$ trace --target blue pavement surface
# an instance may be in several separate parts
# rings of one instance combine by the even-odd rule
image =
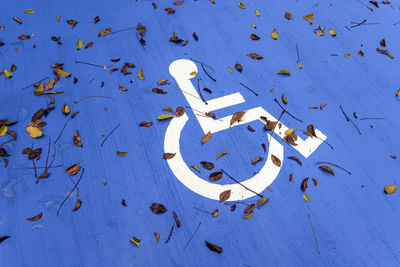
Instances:
[[[400,97],[394,95],[400,86],[399,3],[392,0],[393,8],[380,2],[378,8],[367,1],[244,1],[245,9],[238,7],[238,1],[186,1],[181,5],[174,5],[173,1],[158,1],[156,10],[150,1],[32,1],[0,1],[0,43],[0,71],[18,66],[11,79],[0,75],[0,119],[19,122],[8,129],[17,133],[18,139],[2,146],[10,156],[8,167],[0,166],[0,236],[12,236],[0,243],[0,266],[400,266],[400,199],[398,193],[384,194],[384,186],[398,183],[400,151],[399,126]],[[270,199],[247,220],[242,218],[245,204],[238,203],[233,213],[229,205],[205,198],[186,188],[174,175],[164,159],[164,137],[169,121],[156,120],[165,107],[189,106],[168,70],[170,62],[183,58],[193,58],[213,67],[207,71],[218,81],[212,81],[198,63],[200,86],[210,88],[213,94],[202,92],[206,100],[239,92],[245,97],[246,103],[216,111],[217,118],[261,105],[277,118],[283,110],[274,102],[284,93],[288,101],[286,109],[301,120],[303,124],[286,114],[280,120],[304,139],[307,125],[312,124],[327,136],[327,141],[333,148],[324,143],[307,159],[286,143],[281,171],[269,189],[262,193]],[[222,168],[241,182],[261,169],[262,164],[251,165],[254,156],[266,156],[260,144],[269,142],[262,123],[253,121],[254,134],[243,125],[217,133],[205,144],[200,143],[203,133],[192,110],[186,108],[189,119],[180,137],[182,156],[189,165],[211,160],[216,166],[213,171],[201,170],[200,176],[207,180],[210,173]],[[49,169],[49,177],[36,183],[32,162],[20,152],[26,147],[43,148],[42,155],[36,166],[45,166],[49,139],[54,142],[69,116],[60,112],[64,103],[80,113],[69,121],[56,145],[55,164],[63,167]],[[64,91],[62,95],[34,96],[34,86],[25,87],[47,77],[46,82],[55,76],[51,66],[58,62],[64,63],[64,69],[73,75],[60,79],[51,91]],[[72,213],[77,197],[75,189],[56,216],[58,208],[74,185],[64,170],[77,162],[85,169],[79,188],[80,209]],[[44,120],[47,124],[43,129],[44,137],[32,139],[25,130],[37,109],[56,106]],[[350,171],[351,175],[333,165],[335,176],[321,170],[319,160],[334,163]],[[138,22],[147,28],[144,47],[138,40],[136,29],[117,31],[137,26]],[[112,68],[121,68],[126,61],[136,64],[125,77],[120,71],[109,73]],[[155,215],[149,207],[153,202],[162,203],[169,211]],[[311,201],[304,200],[300,185],[305,177],[311,177],[306,192]],[[168,41],[174,32],[189,43],[185,46]],[[208,250],[205,240],[222,247],[222,254]],[[86,43],[93,42],[92,48],[76,50],[78,39]],[[78,129],[84,147],[74,146],[73,137]],[[394,59],[375,51],[378,47],[389,50]],[[111,27],[112,33],[103,37],[96,36],[101,30]],[[323,37],[313,33],[317,26],[326,27]],[[249,52],[263,55],[262,61],[248,58]],[[312,25],[302,18],[312,12],[315,18]],[[158,86],[157,80],[168,78],[171,85]],[[65,22],[69,18],[79,21],[73,29]],[[291,71],[291,77],[275,74],[282,69]],[[168,94],[154,94],[153,87],[163,88]],[[280,36],[276,41],[270,37],[274,27]],[[340,105],[361,133],[344,117]],[[178,229],[172,211],[178,215],[182,225]],[[94,95],[106,96],[110,98],[91,97],[74,104],[78,99]],[[7,134],[0,137],[0,144],[13,138]],[[61,37],[62,46],[51,40],[51,36]],[[150,128],[138,126],[143,121],[153,122]],[[199,209],[212,213],[217,208],[220,213],[215,218]],[[118,124],[120,125],[100,147],[101,142]],[[29,40],[18,40],[21,34],[33,35]],[[244,67],[240,74],[233,66],[238,62]],[[286,157],[299,157],[303,167]],[[129,240],[133,237],[140,239],[140,248]],[[296,44],[303,69],[298,69]],[[40,213],[43,217],[36,221],[26,220]],[[261,40],[250,40],[250,33],[258,34]],[[216,156],[223,150],[229,153],[216,161]],[[176,224],[170,240],[166,243],[172,224]],[[329,27],[337,30],[337,37],[329,35]],[[293,20],[284,19],[285,11],[291,12]],[[226,176],[216,183],[233,183]],[[243,87],[240,82],[257,92],[258,96]],[[143,71],[144,81],[137,76],[139,68]],[[156,243],[154,232],[160,233],[160,242]],[[317,187],[311,182],[312,176],[320,182]],[[168,7],[176,10],[175,14],[167,14]],[[324,109],[309,109],[325,103]],[[129,152],[123,157],[117,155],[117,151]],[[200,228],[185,248],[200,222]],[[99,23],[92,23],[95,16],[101,17]],[[367,22],[355,28],[353,22]],[[101,66],[75,63],[77,60]],[[21,18],[22,24],[15,22],[12,17]],[[122,58],[118,63],[110,62],[114,58]],[[387,47],[379,45],[384,37]],[[34,13],[28,14],[25,9],[35,9]],[[121,92],[119,84],[129,90]],[[77,183],[80,173],[72,177]],[[197,32],[198,42],[191,36]],[[258,201],[258,196],[247,200]],[[123,198],[127,206],[120,205]],[[294,178],[289,182],[290,172]]]

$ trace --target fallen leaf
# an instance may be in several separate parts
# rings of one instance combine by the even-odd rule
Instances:
[[[312,24],[312,20],[314,20],[314,14],[312,13],[307,15],[306,15],[302,18],[306,20],[310,23],[311,24]]]
[[[246,7],[244,3],[243,2],[239,2],[238,5],[240,8],[245,9]]]
[[[295,161],[302,166],[302,162],[301,162],[299,158],[298,160],[298,158],[294,156],[291,156],[287,158],[291,159]]]
[[[196,170],[200,173],[201,172],[199,167],[196,165],[192,165],[191,167]]]
[[[287,70],[279,70],[277,73],[277,74],[286,75],[290,76],[291,74],[291,72]]]
[[[277,40],[279,36],[276,29],[274,28],[273,32],[271,34],[272,39]]]
[[[201,143],[203,144],[209,141],[212,135],[210,130],[208,133],[201,138]]]
[[[253,204],[248,204],[245,209],[244,212],[245,214],[249,214],[252,213],[255,207],[255,203],[251,203]]]
[[[98,16],[96,16],[93,21],[94,23],[95,24],[100,21],[100,17]]]
[[[264,158],[262,157],[257,157],[259,156],[255,157],[251,160],[251,162],[253,165],[257,163],[259,161],[264,160]]]
[[[121,91],[128,91],[128,89],[120,85],[118,86]]]
[[[389,185],[385,186],[384,190],[386,194],[391,194],[395,193],[397,189],[397,185]]]
[[[307,202],[310,202],[311,201],[307,194],[306,195],[304,192],[303,197]]]
[[[235,64],[235,68],[238,72],[242,72],[243,70],[243,68],[241,64],[237,63]]]
[[[43,133],[39,128],[31,126],[28,126],[26,129],[29,135],[33,138],[37,138],[42,136],[43,134]]]
[[[145,127],[149,127],[152,126],[152,122],[146,122],[144,121],[140,123],[139,126]]]
[[[220,157],[225,155],[229,153],[225,151],[224,151],[220,153],[219,153],[216,158],[217,161]]]
[[[138,248],[140,245],[140,241],[142,240],[135,238],[137,237],[131,237],[133,238],[129,241],[133,242]]]
[[[144,80],[144,75],[143,77],[142,69],[139,69],[138,74],[139,79]]]
[[[283,93],[281,98],[282,100],[282,102],[286,105],[288,103],[287,99]]]
[[[222,247],[220,247],[207,241],[205,241],[206,245],[210,250],[218,253],[222,253],[223,251]]]
[[[80,199],[77,199],[76,204],[72,211],[73,212],[77,211],[81,206],[82,202]]]
[[[175,153],[167,153],[169,152],[163,154],[163,159],[167,159],[165,160],[171,159],[177,154]]]
[[[159,115],[157,118],[157,120],[163,120],[167,119],[172,118],[175,116],[171,114],[161,114],[163,115]]]
[[[156,232],[155,231],[154,235],[156,238],[156,243],[158,243],[160,238],[159,234]]]
[[[185,110],[184,107],[180,106],[178,108],[177,106],[175,113],[175,117],[180,117],[184,115],[185,114]]]
[[[136,29],[141,36],[144,36],[146,33],[146,29],[143,25],[142,26],[139,22],[136,28]]]
[[[270,199],[266,198],[268,197],[266,197],[259,199],[257,202],[257,208],[259,208]]]
[[[331,173],[329,174],[335,175],[335,173],[330,167],[326,166],[319,166],[319,168],[325,171]]]
[[[236,122],[239,122],[246,112],[247,111],[238,111],[240,112],[235,112],[232,116],[230,121],[230,125],[232,125]]]
[[[291,13],[289,12],[285,12],[285,17],[287,20],[291,20],[293,17]]]
[[[29,218],[26,219],[29,221],[36,221],[42,218],[42,213],[39,213],[39,214],[33,217]]]
[[[214,164],[211,162],[206,161],[202,161],[200,162],[203,168],[207,170],[212,170],[214,168]]]
[[[177,214],[173,211],[173,215],[177,226],[179,229],[181,225],[181,222],[178,218]]]
[[[281,160],[277,157],[275,155],[271,155],[272,162],[276,165],[276,166],[281,167]]]
[[[102,37],[106,36],[111,33],[111,28],[108,28],[101,30],[98,35],[98,37]]]
[[[223,191],[219,196],[219,201],[222,202],[223,202],[229,199],[231,194],[231,190],[225,190],[227,191]]]
[[[71,74],[68,72],[58,68],[55,68],[54,71],[55,73],[64,78],[66,78],[70,76]]]
[[[6,79],[11,78],[13,76],[11,72],[6,69],[4,69],[2,73],[4,74]]]
[[[116,151],[117,155],[122,157],[126,156],[128,152],[124,152],[118,151],[117,152]]]
[[[331,28],[329,30],[329,34],[332,36],[336,36],[337,34],[336,30]]]
[[[0,239],[0,243],[1,243],[9,238],[11,238],[11,236],[1,236]]]
[[[75,163],[77,164],[72,165],[65,170],[65,172],[69,174],[70,176],[74,176],[75,175],[79,172],[81,168],[79,164],[80,163]]]
[[[165,213],[167,211],[166,207],[162,204],[158,203],[152,203],[150,207],[150,208],[154,213],[159,214]]]
[[[83,48],[83,41],[82,40],[78,40],[76,47],[78,51],[79,50]]]
[[[8,130],[8,127],[5,125],[4,125],[0,127],[0,136],[1,136],[5,135]]]
[[[152,88],[152,92],[159,94],[167,94],[167,92],[160,88]]]
[[[301,190],[305,191],[307,189],[308,185],[308,183],[309,177],[308,177],[304,179],[301,184]]]
[[[26,9],[25,12],[29,14],[33,13],[36,11],[33,9]]]
[[[253,216],[253,212],[250,213],[241,217],[244,219],[249,219]]]
[[[313,181],[315,186],[318,186],[318,180],[314,178],[312,178]]]
[[[253,59],[258,59],[256,60],[263,59],[263,57],[255,53],[251,53],[247,54],[247,56]]]
[[[223,173],[221,172],[213,172],[215,173],[211,173],[209,176],[209,180],[213,181],[214,182],[215,182],[221,179],[223,175]]]
[[[78,130],[76,130],[74,134],[73,141],[76,146],[83,147],[82,139],[78,132]]]

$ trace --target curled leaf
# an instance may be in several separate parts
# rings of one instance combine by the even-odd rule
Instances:
[[[171,159],[177,154],[175,153],[164,153],[163,155],[163,159],[167,159],[165,160]]]
[[[286,75],[290,76],[291,74],[291,72],[287,70],[279,70],[277,73],[277,74]]]
[[[81,206],[82,202],[80,199],[77,199],[76,204],[72,211],[73,212],[77,211]]]
[[[257,208],[259,208],[270,199],[266,198],[268,197],[266,197],[259,199],[257,202]]]
[[[224,151],[220,153],[219,153],[216,158],[217,161],[220,157],[225,155],[229,153],[225,151]]]
[[[33,217],[29,218],[26,219],[29,221],[36,221],[42,218],[42,212]]]
[[[250,213],[241,217],[244,219],[249,219],[253,216],[253,212]]]
[[[220,247],[207,241],[205,241],[206,245],[210,250],[218,253],[222,253],[223,249],[222,251],[222,247]]]
[[[161,214],[166,212],[167,211],[166,207],[162,204],[158,203],[152,203],[150,207],[151,210],[156,214]]]
[[[304,192],[303,197],[307,202],[310,202],[311,201],[307,194],[306,195]]]
[[[159,115],[157,118],[157,120],[162,120],[169,119],[174,117],[174,115],[170,114],[161,114],[163,115]]]
[[[319,166],[319,168],[325,171],[331,173],[329,174],[335,175],[335,173],[330,167],[326,166],[322,165],[324,166]]]
[[[201,138],[201,143],[203,144],[209,141],[212,135],[210,130],[208,133]]]

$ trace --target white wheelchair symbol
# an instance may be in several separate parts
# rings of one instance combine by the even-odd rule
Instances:
[[[262,192],[273,182],[278,175],[281,168],[272,163],[271,155],[274,155],[283,161],[284,157],[284,149],[282,144],[268,134],[268,140],[271,139],[268,151],[268,155],[264,165],[258,173],[252,177],[238,184],[239,183],[222,185],[211,183],[197,176],[189,167],[185,162],[180,152],[180,135],[188,119],[186,112],[183,116],[172,119],[166,131],[164,142],[164,148],[165,152],[172,152],[177,154],[172,158],[167,161],[172,171],[181,183],[194,192],[204,197],[211,199],[218,200],[221,193],[227,190],[231,190],[231,195],[228,201],[233,201],[244,200]],[[169,67],[169,71],[176,81],[193,111],[205,135],[210,130],[212,134],[240,125],[259,120],[261,121],[260,116],[265,116],[271,121],[278,121],[275,117],[269,113],[262,107],[257,107],[246,111],[240,122],[235,122],[231,127],[230,122],[232,115],[214,120],[213,118],[196,114],[198,112],[203,114],[245,102],[244,98],[240,93],[236,93],[206,101],[208,105],[202,101],[197,92],[190,79],[194,78],[198,70],[195,63],[186,59],[180,59],[171,63]],[[308,137],[305,141],[298,137],[296,146],[291,146],[307,159],[327,137],[315,128],[315,132],[319,139]],[[279,132],[275,131],[276,135],[283,139],[285,131],[289,128],[282,124]],[[250,192],[246,187],[252,190]]]

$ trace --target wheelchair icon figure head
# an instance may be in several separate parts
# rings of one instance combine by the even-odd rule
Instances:
[[[252,177],[239,183],[221,185],[208,182],[195,174],[189,167],[184,160],[180,152],[180,139],[181,133],[185,125],[189,118],[186,113],[182,116],[173,118],[170,122],[166,131],[164,142],[164,152],[176,152],[175,156],[167,161],[172,171],[181,183],[194,192],[207,198],[211,199],[218,200],[221,193],[227,190],[231,190],[231,194],[228,201],[233,201],[244,200],[262,192],[275,180],[279,173],[281,167],[272,163],[272,154],[283,162],[284,156],[284,149],[282,144],[268,133],[268,139],[270,141],[267,159],[259,172]],[[272,121],[278,121],[262,107],[257,107],[246,111],[240,122],[235,122],[232,126],[230,122],[233,114],[216,120],[203,114],[245,102],[244,98],[240,93],[236,93],[210,100],[206,103],[202,101],[191,81],[196,75],[198,70],[196,64],[192,61],[185,59],[180,59],[171,63],[169,67],[169,72],[173,76],[184,95],[192,110],[195,110],[194,114],[205,134],[209,132],[214,133],[226,130],[232,127],[244,124],[261,119],[260,117],[266,117]],[[294,148],[306,158],[311,155],[326,138],[325,135],[316,129],[317,138],[308,137],[305,141],[298,137],[297,144]],[[289,128],[282,124],[279,133],[275,131],[275,136],[284,137],[284,132]],[[196,112],[203,113],[198,115]]]

